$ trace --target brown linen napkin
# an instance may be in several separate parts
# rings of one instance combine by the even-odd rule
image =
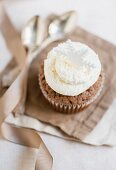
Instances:
[[[26,105],[26,114],[30,116],[40,120],[43,122],[49,123],[60,128],[62,130],[67,134],[72,137],[82,140],[83,139],[91,132],[101,119],[111,104],[113,100],[116,96],[116,76],[115,78],[116,70],[116,57],[115,59],[116,52],[116,48],[115,46],[100,38],[86,31],[79,27],[77,27],[73,33],[68,36],[70,39],[86,43],[88,45],[96,51],[100,57],[104,70],[105,74],[105,81],[103,90],[99,98],[92,105],[82,112],[74,114],[68,115],[57,112],[53,110],[45,100],[40,90],[38,83],[38,68],[39,64],[44,57],[46,57],[47,53],[52,47],[57,45],[58,42],[50,45],[45,50],[41,52],[40,57],[42,58],[39,58],[34,61],[32,66],[30,70],[28,93],[28,99]]]
[[[74,40],[86,43],[88,45],[96,51],[100,57],[104,70],[105,74],[105,82],[103,90],[99,98],[92,105],[82,112],[74,114],[68,115],[57,112],[52,109],[46,101],[43,96],[40,90],[38,83],[38,67],[41,60],[46,57],[47,53],[52,47],[57,45],[58,42],[52,44],[48,46],[45,50],[41,52],[40,57],[41,58],[38,57],[33,63],[31,67],[29,75],[28,92],[28,98],[26,104],[26,114],[42,121],[58,127],[64,132],[68,135],[74,138],[82,140],[91,132],[101,119],[111,104],[113,100],[116,96],[116,85],[115,87],[116,79],[115,75],[116,73],[116,67],[115,69],[116,61],[116,57],[115,59],[116,51],[116,47],[108,42],[86,31],[79,27],[77,27],[74,32],[67,37],[73,40]]]

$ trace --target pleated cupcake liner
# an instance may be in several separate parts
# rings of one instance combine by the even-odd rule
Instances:
[[[51,99],[47,94],[44,89],[42,85],[42,82],[40,76],[39,77],[39,82],[40,88],[43,94],[43,95],[45,98],[49,103],[52,107],[53,108],[58,112],[65,113],[69,113],[67,114],[79,112],[83,110],[96,100],[100,94],[103,88],[104,80],[104,73],[102,73],[102,78],[101,85],[98,91],[95,96],[94,96],[90,99],[85,102],[86,103],[80,104],[64,104],[60,102],[57,102]]]

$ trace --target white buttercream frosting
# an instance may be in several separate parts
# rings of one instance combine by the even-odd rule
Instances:
[[[56,47],[51,50],[48,54],[47,59],[44,60],[44,72],[46,81],[51,88],[58,93],[63,95],[72,96],[78,95],[83,92],[85,91],[93,85],[98,79],[101,72],[101,64],[97,54],[89,47],[86,45],[79,42],[73,42],[69,40],[65,42],[60,44]]]

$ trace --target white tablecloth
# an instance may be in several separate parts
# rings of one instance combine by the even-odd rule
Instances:
[[[116,1],[114,0],[84,0],[41,0],[43,1],[37,0],[15,0],[10,2],[10,0],[8,0],[7,10],[12,19],[13,22],[18,29],[21,29],[25,23],[32,15],[36,14],[40,14],[45,16],[49,13],[53,12],[58,13],[63,12],[70,9],[74,9],[78,11],[78,24],[88,30],[110,41],[111,42],[116,44]],[[44,134],[41,135],[46,145],[49,149],[54,159],[53,170],[115,170],[116,168],[115,162],[116,156],[116,147],[111,148],[107,147],[95,147],[74,142],[64,140],[59,138]],[[34,168],[35,159],[31,153],[31,149],[21,146],[10,143],[6,141],[0,140],[0,170],[33,170]],[[25,165],[30,164],[30,169],[27,169]],[[20,166],[23,162],[23,167]],[[5,49],[3,47],[3,52]],[[2,50],[0,53],[2,54]]]

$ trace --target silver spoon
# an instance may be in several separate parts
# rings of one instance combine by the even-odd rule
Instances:
[[[27,69],[25,76],[25,80],[23,94],[22,99],[18,106],[17,108],[16,106],[15,112],[24,113],[24,111],[25,107],[24,107],[26,99],[27,86],[28,70],[29,67],[34,58],[40,53],[42,49],[43,49],[49,44],[54,41],[58,40],[65,37],[65,35],[73,30],[75,26],[76,20],[76,12],[74,11],[70,11],[60,16],[56,16],[49,24],[48,29],[48,35],[46,39],[42,42],[44,36],[43,35],[43,30],[41,30],[43,26],[43,24],[44,23],[40,22],[40,17],[38,16],[33,17],[27,24],[25,28],[23,30],[21,35],[22,39],[22,42],[28,50],[29,51],[28,54],[26,62],[25,69]]]
[[[20,81],[23,81],[19,83],[22,84],[23,84],[21,88],[22,88],[20,93],[22,93],[21,96],[20,102],[19,103],[14,110],[14,114],[23,114],[25,110],[25,105],[27,90],[28,73],[29,71],[30,65],[33,60],[35,56],[33,53],[41,44],[44,38],[44,26],[45,26],[44,22],[41,17],[37,16],[34,16],[28,21],[26,25],[22,31],[21,35],[22,43],[27,49],[28,50],[27,55],[27,57],[23,64],[21,69],[22,74],[21,77],[22,77]]]

